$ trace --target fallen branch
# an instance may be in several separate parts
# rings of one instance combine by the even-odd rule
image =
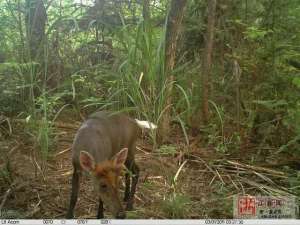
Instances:
[[[262,171],[270,173],[268,174],[284,175],[285,175],[285,173],[280,171],[276,171],[268,168],[257,166],[252,166],[247,164],[243,164],[238,162],[227,160],[225,161],[228,162],[230,164],[242,167],[242,168],[244,167],[250,169],[251,169],[258,171]]]
[[[69,123],[57,122],[52,122],[51,124],[58,128],[62,128],[71,129],[77,130],[81,123],[77,122],[71,123],[73,124]],[[25,120],[27,119],[13,119],[13,122],[21,123],[25,124],[29,122]],[[44,121],[40,120],[35,120],[35,123],[40,124],[46,123]],[[52,121],[48,121],[49,123]]]

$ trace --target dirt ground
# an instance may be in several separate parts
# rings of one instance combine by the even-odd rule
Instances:
[[[191,139],[188,158],[185,154],[187,150],[184,144],[184,138],[174,134],[173,144],[176,148],[176,152],[164,154],[152,150],[152,146],[148,144],[147,138],[141,138],[138,142],[136,159],[141,171],[140,178],[135,198],[134,210],[127,213],[128,218],[205,218],[213,217],[224,218],[232,218],[232,195],[250,190],[254,188],[246,184],[241,186],[226,174],[219,174],[218,170],[213,171],[210,162],[219,160],[217,153],[212,150],[199,147],[198,142]],[[53,146],[49,155],[49,160],[44,164],[37,152],[37,146],[30,146],[31,141],[20,131],[0,143],[2,155],[0,159],[0,164],[3,172],[0,181],[0,208],[4,217],[19,218],[65,218],[70,195],[72,169],[71,160],[71,146],[76,130],[80,125],[79,121],[56,122]],[[79,197],[75,211],[75,218],[96,218],[97,199],[93,191],[93,186],[89,178],[85,178],[81,183]],[[110,218],[109,212],[105,211],[105,217]],[[122,188],[121,193],[123,196],[124,183],[122,179]],[[22,129],[22,124],[18,127]]]

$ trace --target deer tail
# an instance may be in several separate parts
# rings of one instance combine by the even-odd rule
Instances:
[[[136,119],[135,120],[136,122],[139,127],[143,129],[149,129],[153,130],[157,128],[157,124],[156,126],[154,123],[147,121],[143,121]]]

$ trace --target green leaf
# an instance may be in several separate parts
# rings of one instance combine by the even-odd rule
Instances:
[[[296,88],[300,88],[300,77],[295,77],[292,81],[292,83],[296,86],[298,87]]]

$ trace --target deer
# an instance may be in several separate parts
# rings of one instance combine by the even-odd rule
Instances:
[[[91,115],[86,119],[78,130],[75,136],[72,147],[72,158],[73,172],[71,182],[72,187],[69,206],[67,214],[68,219],[74,218],[74,210],[78,197],[80,182],[82,174],[88,174],[92,177],[95,189],[98,199],[98,204],[97,219],[104,218],[104,204],[108,209],[114,218],[121,219],[126,218],[126,214],[119,196],[119,182],[124,166],[126,167],[125,178],[124,202],[128,211],[133,209],[134,197],[139,177],[139,168],[135,161],[136,143],[137,139],[141,133],[142,129],[157,129],[156,125],[150,122],[131,118],[123,113],[116,113],[108,111],[100,111]]]

